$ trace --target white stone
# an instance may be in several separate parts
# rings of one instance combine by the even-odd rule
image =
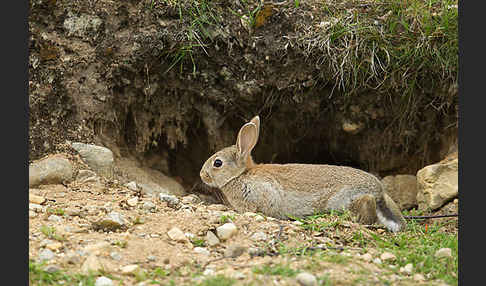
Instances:
[[[138,198],[137,197],[133,197],[133,198],[127,200],[127,204],[132,207],[135,207],[136,206],[138,202]]]
[[[206,256],[210,255],[209,249],[208,251],[206,248],[202,247],[196,247],[192,250],[196,253],[206,255],[208,255]]]
[[[47,249],[43,249],[39,254],[39,259],[40,261],[44,261],[53,259],[55,255],[54,254],[51,250]]]
[[[124,185],[127,187],[127,188],[131,190],[136,192],[138,190],[137,185],[135,181],[132,181]]]
[[[113,281],[109,278],[102,276],[101,276],[97,278],[95,282],[95,286],[113,286]]]
[[[313,274],[305,272],[300,272],[302,273],[297,274],[296,279],[299,284],[303,286],[312,286],[317,285],[317,280],[315,276]]]
[[[373,259],[373,263],[378,264],[382,264],[382,260],[381,259],[377,257],[378,258]]]
[[[435,257],[439,258],[444,257],[452,257],[452,250],[449,248],[442,248],[438,250],[435,253]]]
[[[207,242],[209,246],[214,246],[219,244],[220,242],[220,241],[216,235],[211,231],[208,231],[206,235],[206,242]]]
[[[422,274],[418,273],[414,275],[413,278],[414,281],[421,281],[425,280],[425,278]]]
[[[235,224],[231,223],[226,223],[216,228],[217,234],[220,240],[226,240],[236,234],[237,230],[237,228]]]
[[[263,232],[257,232],[253,234],[250,238],[251,239],[254,241],[265,241],[267,239],[267,235]]]
[[[178,228],[178,227],[174,227],[167,232],[167,233],[170,239],[181,242],[187,242],[188,240],[188,239],[184,234],[181,229]]]
[[[51,215],[48,217],[48,221],[52,222],[56,222],[57,223],[62,221],[62,218],[59,216],[55,215]]]
[[[381,260],[386,261],[392,261],[396,259],[396,256],[394,254],[387,252],[385,252],[380,256]]]
[[[123,267],[120,268],[121,273],[124,274],[133,274],[140,269],[140,266],[135,264],[131,264],[133,265],[127,265]]]
[[[410,275],[413,271],[413,264],[409,263],[403,267],[400,268],[400,272],[403,273]]]
[[[29,202],[32,203],[40,205],[46,201],[46,199],[44,197],[33,194],[29,194]]]

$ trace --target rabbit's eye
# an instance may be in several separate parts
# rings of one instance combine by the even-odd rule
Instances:
[[[220,159],[216,159],[213,163],[213,166],[217,168],[221,167],[223,164],[223,163]]]

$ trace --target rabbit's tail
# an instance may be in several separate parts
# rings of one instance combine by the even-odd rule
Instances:
[[[406,225],[406,221],[401,213],[400,209],[392,199],[387,195],[389,194],[384,193],[382,198],[377,201],[377,206],[376,210],[378,222],[382,224],[392,232],[396,232],[400,231],[404,229]]]

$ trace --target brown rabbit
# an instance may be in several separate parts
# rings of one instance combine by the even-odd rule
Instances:
[[[259,212],[272,217],[283,219],[291,217],[302,217],[332,210],[342,210],[349,209],[357,218],[360,223],[367,224],[378,222],[394,232],[402,230],[407,224],[395,202],[386,194],[380,181],[373,175],[364,171],[343,166],[304,164],[255,164],[250,153],[258,141],[260,120],[257,115],[249,122],[243,125],[239,132],[236,143],[217,152],[205,162],[200,172],[200,176],[203,182],[210,186],[219,188],[226,197],[231,206],[242,212],[248,211]]]

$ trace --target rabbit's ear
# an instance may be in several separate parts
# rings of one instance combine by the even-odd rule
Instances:
[[[253,118],[252,118],[250,122],[254,123],[256,125],[257,133],[257,141],[259,136],[259,135],[260,119],[258,115],[256,116]]]
[[[244,159],[246,160],[249,156],[253,148],[256,144],[258,139],[258,129],[256,124],[252,122],[249,122],[242,126],[238,134],[237,140],[236,144],[238,152],[237,157],[239,160]]]

